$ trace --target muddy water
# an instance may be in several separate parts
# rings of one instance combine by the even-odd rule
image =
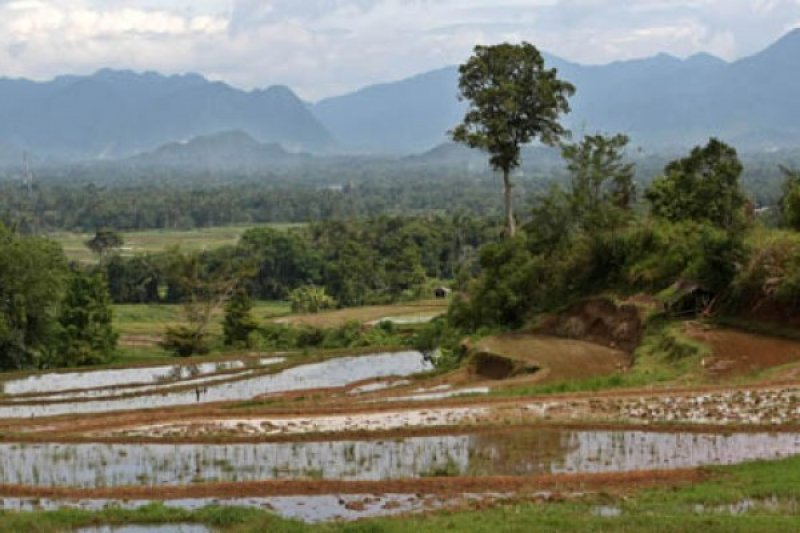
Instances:
[[[347,480],[381,480],[435,476],[525,475],[551,473],[591,473],[686,468],[712,464],[731,464],[758,459],[770,459],[800,454],[800,435],[759,433],[722,435],[642,432],[638,431],[585,431],[538,429],[491,434],[420,437],[378,441],[320,442],[219,445],[0,444],[0,483],[40,486],[101,487],[176,485],[212,481],[248,481],[303,478]]]
[[[124,398],[68,403],[52,403],[5,406],[0,406],[0,418],[23,418],[82,413],[88,413],[157,408],[212,402],[246,400],[265,394],[318,388],[346,386],[351,383],[375,378],[391,376],[405,376],[430,370],[433,366],[423,358],[421,352],[409,352],[384,353],[360,356],[336,358],[321,362],[293,367],[275,374],[257,376],[226,383],[210,384],[198,398],[195,390],[178,391]]]

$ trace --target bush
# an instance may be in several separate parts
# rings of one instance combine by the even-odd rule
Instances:
[[[335,308],[337,304],[335,300],[328,295],[324,287],[310,286],[304,286],[292,291],[289,295],[289,299],[291,303],[292,311],[296,313],[317,313],[323,310]]]
[[[180,357],[189,357],[195,355],[203,355],[209,353],[210,348],[205,334],[194,329],[184,326],[177,326],[175,327],[167,327],[164,339],[160,344],[166,350],[171,352]]]
[[[258,325],[251,313],[252,307],[252,303],[246,292],[242,290],[237,290],[225,308],[225,314],[223,326],[224,342],[226,346],[249,346],[250,334],[257,329]]]

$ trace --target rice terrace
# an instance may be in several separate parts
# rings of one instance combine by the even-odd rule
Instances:
[[[0,2],[0,532],[293,532],[700,531],[787,532],[800,530],[800,172],[800,5],[795,2],[536,2],[234,2],[113,2]]]

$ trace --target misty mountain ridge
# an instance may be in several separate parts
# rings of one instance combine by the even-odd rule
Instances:
[[[273,164],[277,159],[291,160],[294,152],[405,155],[418,153],[424,162],[427,151],[448,141],[447,132],[462,120],[466,104],[458,100],[458,68],[452,65],[395,82],[378,84],[312,104],[301,101],[287,86],[277,85],[261,90],[245,91],[193,74],[165,76],[157,73],[104,69],[88,76],[65,75],[44,83],[20,79],[0,79],[0,164],[19,164],[20,154],[28,151],[34,161],[126,159],[142,153],[137,165],[148,159],[170,165],[195,158],[214,169],[211,153],[232,165],[238,158],[250,164]],[[717,136],[743,150],[773,150],[800,146],[800,108],[795,101],[800,79],[800,28],[753,56],[729,62],[704,52],[682,59],[667,54],[600,65],[582,65],[545,53],[546,62],[578,88],[571,102],[573,111],[563,120],[576,136],[599,131],[628,133],[634,145],[657,151],[679,151]],[[277,154],[277,148],[252,147],[252,143],[281,146],[287,154]],[[439,160],[454,160],[453,154],[437,153]],[[169,144],[193,139],[187,146]]]
[[[49,82],[0,79],[0,143],[40,153],[69,159],[118,158],[153,149],[166,143],[227,130],[242,130],[264,142],[278,142],[292,149],[326,149],[334,144],[332,137],[294,93],[284,85],[246,92],[220,82],[212,82],[196,74],[165,76],[151,72],[141,73],[103,69],[90,76],[60,76]]]
[[[563,121],[577,135],[599,131],[627,133],[635,145],[662,150],[684,149],[716,135],[746,150],[775,149],[800,145],[800,107],[796,102],[796,92],[800,82],[800,28],[791,32],[760,53],[730,63],[711,54],[701,53],[682,59],[667,54],[600,65],[580,65],[544,52],[547,65],[558,69],[560,76],[577,86],[577,94],[571,99],[572,111]],[[467,105],[457,99],[458,67],[452,66],[394,83],[375,85],[350,94],[321,101],[312,110],[342,145],[355,149],[391,153],[419,152],[446,140],[446,132],[460,121]]]

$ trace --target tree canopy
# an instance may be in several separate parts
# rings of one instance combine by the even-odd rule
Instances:
[[[707,222],[721,229],[734,230],[740,227],[744,221],[744,208],[746,200],[739,181],[743,167],[734,148],[718,140],[712,138],[705,147],[695,147],[687,157],[673,161],[666,166],[663,176],[655,179],[645,193],[645,197],[650,204],[652,214],[657,217],[676,222],[689,220]]]
[[[520,147],[535,140],[547,145],[556,144],[567,132],[560,122],[561,115],[570,111],[568,99],[575,91],[574,86],[558,78],[556,69],[546,69],[542,55],[533,45],[524,42],[518,45],[506,44],[475,47],[473,55],[460,69],[459,91],[461,99],[468,101],[469,107],[463,120],[452,132],[453,139],[474,148],[482,149],[490,154],[490,164],[494,169],[503,173],[505,194],[507,233],[512,237],[515,231],[511,191],[510,172],[520,165]]]
[[[0,368],[13,369],[38,364],[54,341],[59,328],[58,321],[59,311],[68,276],[67,263],[63,252],[57,243],[43,238],[24,237],[6,229],[0,223]]]

